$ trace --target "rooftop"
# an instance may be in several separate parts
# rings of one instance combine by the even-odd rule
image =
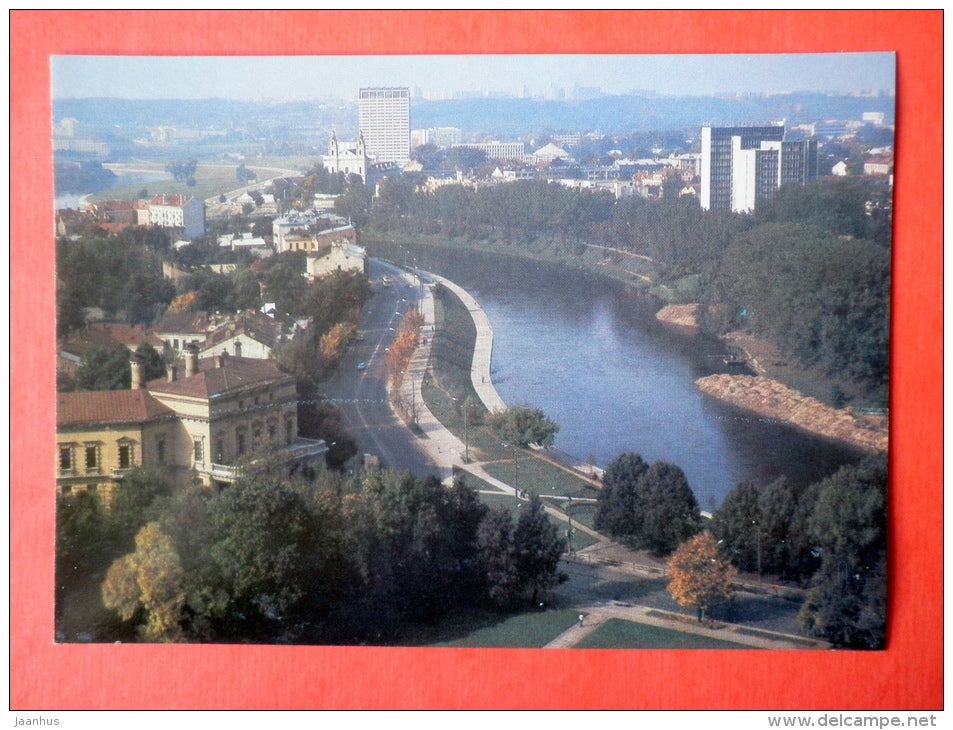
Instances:
[[[66,392],[57,394],[57,406],[56,419],[57,427],[126,424],[134,424],[173,416],[175,412],[161,403],[144,390],[118,390],[114,391]]]

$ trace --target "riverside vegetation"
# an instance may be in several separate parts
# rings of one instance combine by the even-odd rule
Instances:
[[[106,570],[102,597],[124,622],[112,629],[127,637],[133,627],[147,640],[383,641],[411,622],[432,620],[456,602],[426,586],[445,588],[464,603],[508,606],[552,585],[562,542],[541,519],[520,526],[477,503],[464,484],[450,490],[406,476],[383,473],[348,482],[330,472],[293,478],[258,471],[254,483],[225,493],[167,493],[158,474],[129,479],[130,492],[105,513],[93,497],[71,496],[58,500],[57,580],[59,598],[78,574]],[[478,249],[552,261],[602,272],[662,301],[698,303],[699,324],[718,335],[743,330],[768,341],[815,373],[826,391],[815,395],[835,404],[886,404],[889,289],[890,190],[868,179],[822,180],[803,189],[784,189],[750,216],[701,212],[694,201],[673,199],[616,201],[611,197],[532,181],[475,190],[453,185],[423,194],[411,176],[387,180],[376,199],[356,180],[345,180],[335,208],[362,226],[370,251],[386,250],[386,241]],[[809,585],[805,625],[840,646],[876,648],[885,642],[885,462],[882,454],[856,467],[846,468],[798,494],[785,494],[784,485],[740,486],[713,516],[712,525],[734,563],[770,569]],[[166,240],[135,230],[113,237],[91,230],[86,241],[58,242],[57,261],[64,276],[57,303],[60,335],[80,326],[82,307],[97,306],[130,322],[153,322],[180,294],[196,293],[179,306],[236,308],[260,301],[261,284],[293,307],[304,301],[315,322],[310,346],[361,309],[367,286],[360,281],[323,292],[305,287],[294,255],[279,255],[261,271],[245,260],[231,277],[194,275],[190,291],[177,290],[161,278],[159,263],[173,259],[185,265],[216,260],[214,237],[172,253]],[[306,388],[321,376],[305,353],[292,350],[279,358]],[[248,510],[259,510],[266,530],[248,531]],[[644,479],[639,475],[633,501],[645,517]],[[277,512],[254,497],[260,492],[289,509]],[[471,510],[467,535],[459,534],[461,511]],[[783,516],[789,519],[787,532],[767,529]],[[652,473],[663,472],[677,482],[677,467],[659,466]],[[327,342],[346,347],[347,328]],[[639,532],[622,532],[619,539],[645,540]],[[531,551],[516,549],[518,532]],[[538,498],[523,515],[538,513]]]

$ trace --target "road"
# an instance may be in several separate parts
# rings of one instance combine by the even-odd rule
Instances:
[[[360,452],[378,456],[383,467],[401,470],[411,470],[416,476],[439,475],[439,470],[419,445],[419,438],[395,416],[388,401],[385,365],[388,349],[395,335],[397,326],[402,316],[414,303],[417,290],[412,276],[394,265],[368,258],[367,269],[374,293],[363,312],[359,330],[361,339],[353,346],[342,360],[335,375],[321,385],[321,393],[339,407],[344,421],[357,443]],[[358,363],[366,363],[366,368],[358,370]]]

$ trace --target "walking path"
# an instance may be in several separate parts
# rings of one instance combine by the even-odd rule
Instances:
[[[716,640],[730,642],[749,647],[760,649],[789,650],[820,649],[831,648],[825,642],[806,640],[800,637],[764,632],[754,633],[742,626],[719,622],[710,626],[683,617],[669,616],[660,611],[642,606],[613,603],[578,608],[583,619],[545,645],[543,649],[572,648],[611,619],[618,619],[697,635]]]
[[[433,284],[440,283],[449,289],[465,304],[476,326],[477,335],[474,350],[471,378],[474,389],[485,406],[491,411],[507,407],[490,379],[493,332],[488,318],[474,298],[451,281],[427,272],[413,270],[402,275],[414,286],[419,278],[430,285],[421,287],[418,308],[423,317],[422,336],[409,364],[398,395],[410,408],[411,417],[415,422],[420,445],[440,470],[442,479],[449,482],[455,469],[467,471],[499,491],[519,498],[517,491],[510,485],[490,475],[481,462],[465,462],[465,444],[438,420],[423,401],[421,386],[430,363],[431,347],[436,324]],[[579,609],[584,619],[552,641],[545,648],[572,647],[611,617],[694,633],[758,648],[775,649],[805,649],[804,638],[768,632],[745,632],[742,626],[722,624],[715,628],[698,625],[679,617],[645,607],[612,602],[584,606]],[[631,551],[582,524],[573,522],[575,528],[594,537],[598,542],[574,554],[574,560],[579,563],[606,566],[625,574],[658,577],[666,572],[665,563]],[[548,506],[545,511],[562,521],[569,520],[563,512]],[[812,648],[828,648],[825,643],[817,641]]]

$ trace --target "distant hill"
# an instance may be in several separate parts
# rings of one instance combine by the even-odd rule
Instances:
[[[652,130],[690,130],[705,124],[761,124],[785,120],[788,125],[827,120],[860,120],[863,111],[883,112],[888,125],[894,120],[894,100],[889,97],[863,98],[810,93],[765,96],[695,97],[648,95],[604,96],[583,101],[563,101],[511,98],[482,98],[438,101],[412,100],[411,128],[447,126],[460,128],[466,135],[484,135],[508,141],[529,134],[599,131],[610,135]],[[132,138],[151,127],[168,126],[208,129],[242,130],[244,135],[274,138],[307,129],[325,132],[335,129],[339,137],[354,137],[357,132],[356,102],[304,102],[272,103],[215,99],[193,100],[138,100],[99,98],[95,99],[55,99],[52,104],[53,118],[76,118],[85,134],[109,139]]]

